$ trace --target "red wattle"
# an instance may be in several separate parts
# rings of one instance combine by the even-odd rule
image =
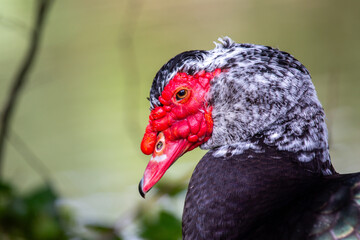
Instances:
[[[155,107],[151,112],[149,118],[149,125],[147,126],[145,134],[141,143],[141,149],[143,153],[148,155],[153,153],[154,151],[158,133],[162,131],[166,140],[175,141],[181,139],[186,139],[191,145],[188,150],[191,150],[200,145],[209,139],[211,135],[213,126],[213,121],[211,115],[212,108],[206,105],[206,97],[210,88],[210,81],[216,76],[221,73],[221,69],[216,69],[212,72],[201,71],[193,76],[185,73],[177,73],[169,82],[165,87],[161,95],[158,99],[162,106]],[[184,98],[179,100],[175,94],[182,89],[188,90],[188,95]]]
[[[157,132],[154,132],[149,124],[146,129],[144,136],[141,143],[141,149],[144,154],[149,155],[153,153],[155,146],[157,138]]]

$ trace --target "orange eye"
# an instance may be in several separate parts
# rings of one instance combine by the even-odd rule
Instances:
[[[179,101],[183,100],[184,99],[189,95],[189,91],[186,89],[180,89],[176,94],[176,100]]]

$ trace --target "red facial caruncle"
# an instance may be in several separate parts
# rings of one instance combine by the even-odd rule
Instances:
[[[211,72],[202,71],[194,75],[189,75],[185,73],[177,73],[169,82],[165,87],[161,95],[158,99],[162,105],[154,108],[151,112],[149,118],[149,123],[146,129],[141,145],[141,149],[143,153],[148,155],[152,154],[152,157],[145,171],[144,176],[140,183],[139,189],[143,196],[163,175],[173,162],[183,154],[197,147],[207,141],[211,136],[213,125],[211,114],[212,107],[207,105],[206,101],[210,86],[210,81],[216,76],[221,73],[221,69],[216,69]]]

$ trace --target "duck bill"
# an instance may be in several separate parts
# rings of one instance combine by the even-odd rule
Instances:
[[[190,148],[192,144],[185,139],[181,139],[173,141],[168,141],[166,142],[164,137],[161,132],[158,136],[158,140],[151,158],[146,168],[142,179],[139,184],[139,191],[141,196],[145,198],[145,194],[158,182],[165,173],[168,168],[182,155]]]

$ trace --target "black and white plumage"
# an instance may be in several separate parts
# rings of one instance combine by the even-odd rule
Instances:
[[[202,149],[211,149],[201,160],[193,173],[186,198],[183,219],[183,239],[360,239],[360,174],[341,175],[336,173],[331,163],[329,154],[324,111],[318,99],[308,71],[301,63],[289,54],[270,47],[248,44],[238,44],[227,38],[222,38],[214,50],[206,51],[190,51],[177,55],[161,68],[154,80],[150,93],[151,108],[161,106],[159,99],[165,87],[178,72],[182,72],[193,75],[201,71],[211,72],[219,68],[224,70],[210,81],[210,89],[204,103],[212,106],[213,131],[210,139],[201,145]]]

